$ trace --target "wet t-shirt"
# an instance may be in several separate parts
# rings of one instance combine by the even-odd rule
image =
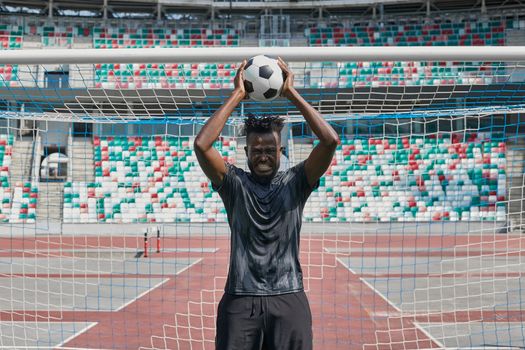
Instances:
[[[247,172],[226,162],[226,174],[221,184],[212,187],[220,194],[226,209],[231,233],[231,242],[230,265],[225,289],[226,293],[237,295],[274,295],[303,291],[302,271],[299,261],[299,242],[303,208],[311,192],[318,187],[318,183],[312,188],[308,183],[303,162],[283,172],[278,172],[269,184],[260,184]]]

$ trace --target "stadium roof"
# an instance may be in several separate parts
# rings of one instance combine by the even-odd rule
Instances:
[[[133,14],[142,14],[144,18],[156,18],[159,11],[163,16],[173,12],[188,13],[214,14],[220,17],[222,13],[233,14],[256,14],[266,11],[278,11],[282,13],[308,13],[317,12],[321,9],[327,15],[370,15],[374,8],[379,8],[387,14],[404,13],[408,14],[425,13],[428,7],[432,12],[439,11],[463,11],[480,10],[484,3],[487,9],[523,8],[522,0],[318,0],[314,1],[306,0],[301,1],[297,0],[262,0],[258,1],[218,0],[2,0],[0,4],[0,8],[3,13],[22,13],[46,15],[49,11],[49,3],[53,5],[53,15],[62,16],[83,16],[102,17],[105,9],[108,16],[117,18],[134,17]]]

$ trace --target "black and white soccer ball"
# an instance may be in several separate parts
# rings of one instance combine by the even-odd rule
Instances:
[[[276,59],[263,55],[259,55],[249,59],[244,69],[244,85],[250,99],[257,101],[270,101],[278,97],[281,93],[283,82],[283,73],[278,64]]]

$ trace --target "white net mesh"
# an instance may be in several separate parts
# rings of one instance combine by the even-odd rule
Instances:
[[[229,233],[224,207],[196,162],[192,141],[203,123],[229,95],[237,65],[227,63],[157,64],[96,64],[14,65],[2,67],[0,142],[1,225],[0,346],[7,348],[88,348],[213,349],[216,311],[228,271]],[[478,62],[292,62],[297,90],[336,128],[341,140],[331,166],[304,209],[301,245],[301,262],[313,316],[315,348],[334,349],[510,348],[525,346],[522,322],[522,249],[524,129],[522,67],[520,62],[488,63],[481,57]],[[285,99],[269,103],[241,102],[215,146],[226,160],[246,169],[241,121],[248,113],[281,115],[287,117],[283,140],[291,166],[306,158],[317,140],[297,110]]]

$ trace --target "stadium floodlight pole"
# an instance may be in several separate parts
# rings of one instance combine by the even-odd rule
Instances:
[[[68,64],[119,63],[201,63],[224,62],[239,62],[246,58],[262,54],[281,57],[286,61],[292,62],[297,61],[369,61],[456,61],[513,62],[525,61],[525,46],[476,46],[422,47],[406,46],[404,47],[245,47],[241,49],[237,47],[187,48],[112,49],[74,49],[38,50],[31,49],[25,50],[4,50],[0,55],[0,64]]]

